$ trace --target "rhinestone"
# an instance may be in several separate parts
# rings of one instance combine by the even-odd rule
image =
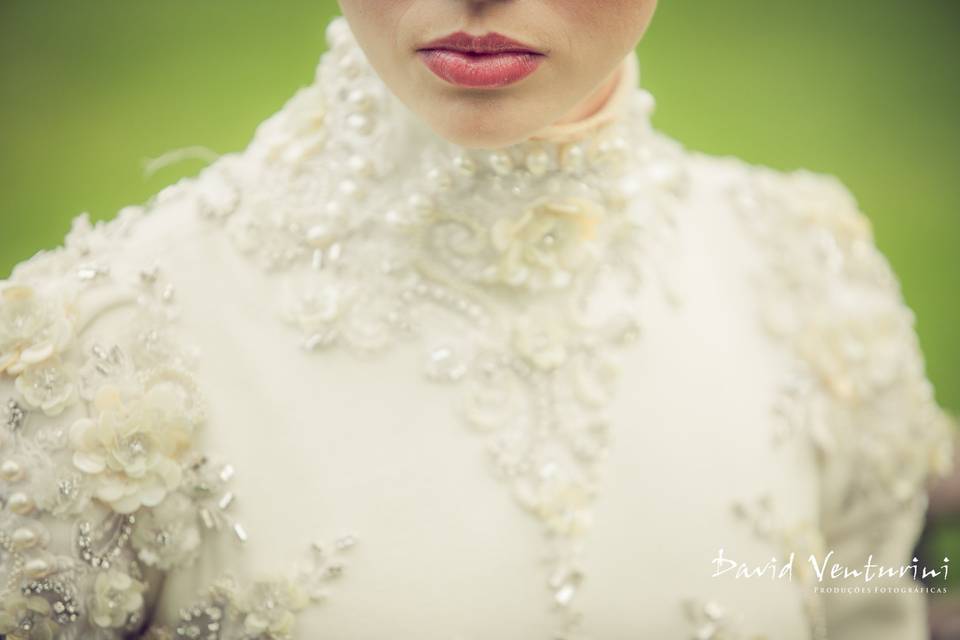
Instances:
[[[237,537],[241,542],[245,542],[249,539],[246,531],[244,527],[239,523],[235,523],[233,526],[233,529]]]

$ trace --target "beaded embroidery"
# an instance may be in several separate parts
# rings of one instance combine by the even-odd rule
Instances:
[[[248,180],[235,157],[227,155],[200,176],[197,213],[225,229],[238,248],[265,270],[282,274],[283,320],[300,331],[304,350],[320,351],[342,345],[367,358],[399,342],[424,338],[423,374],[437,383],[456,384],[463,390],[460,412],[468,424],[485,435],[494,470],[522,506],[541,523],[547,541],[548,585],[564,622],[559,637],[572,632],[580,619],[571,603],[584,577],[579,558],[590,521],[599,468],[611,437],[605,409],[614,394],[620,353],[640,334],[640,285],[658,278],[670,245],[674,208],[686,192],[682,147],[645,127],[653,98],[634,87],[623,119],[577,142],[529,141],[494,151],[470,150],[444,141],[406,111],[370,68],[342,17],[328,26],[329,52],[322,57],[315,83],[299,91],[281,111],[262,124],[245,156],[257,165]]]
[[[913,313],[904,305],[894,273],[873,241],[869,223],[850,192],[834,177],[803,170],[787,173],[730,159],[739,177],[728,189],[734,211],[759,250],[760,261],[754,274],[760,320],[769,335],[784,345],[790,373],[783,379],[772,410],[777,420],[772,443],[777,446],[792,438],[802,438],[815,453],[823,477],[833,461],[841,460],[845,480],[840,487],[825,482],[821,497],[821,523],[802,523],[790,529],[777,522],[771,496],[762,496],[753,507],[735,502],[734,514],[752,523],[758,536],[778,544],[782,549],[802,548],[820,554],[830,540],[868,529],[878,540],[886,536],[889,516],[926,500],[926,483],[949,472],[952,465],[953,428],[949,417],[936,403],[913,327]],[[824,605],[812,587],[812,577],[806,570],[800,574],[804,585],[803,604],[813,640],[828,638]]]
[[[77,216],[63,246],[19,264],[11,280],[0,283],[0,375],[12,381],[0,423],[0,635],[12,640],[115,639],[137,632],[144,625],[145,595],[154,573],[188,565],[196,558],[203,535],[227,527],[245,540],[242,526],[228,515],[233,495],[226,487],[234,468],[210,459],[192,447],[194,433],[204,422],[204,403],[193,379],[194,354],[176,345],[169,327],[176,317],[172,286],[154,265],[128,278],[113,274],[107,264],[90,262],[91,255],[106,255],[105,246],[122,238],[143,212],[139,208],[127,208],[115,221],[92,228],[86,215]],[[291,637],[294,612],[325,597],[324,584],[341,574],[344,564],[317,545],[310,561],[286,577],[259,581],[243,590],[227,575],[213,586],[202,616],[219,607],[219,620],[205,619],[203,635],[187,619],[175,629],[153,626],[149,635],[159,637],[278,640]],[[118,308],[132,308],[135,315],[116,336],[93,336],[97,317]],[[73,527],[73,551],[56,542]],[[353,545],[352,536],[338,541],[335,552]]]
[[[848,487],[831,508],[843,513],[855,504],[887,513],[903,508],[922,494],[930,478],[947,473],[952,463],[952,420],[936,403],[913,327],[914,315],[903,303],[895,275],[873,241],[869,223],[846,188],[834,177],[802,171],[785,174],[761,166],[738,172],[746,178],[731,185],[730,196],[736,211],[763,256],[756,273],[759,307],[764,327],[787,347],[794,373],[785,381],[775,410],[782,419],[780,437],[791,434],[807,438],[824,464],[842,450],[846,466],[854,471]]]

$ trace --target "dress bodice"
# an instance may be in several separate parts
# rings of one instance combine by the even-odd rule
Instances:
[[[651,95],[637,86],[637,61],[631,53],[610,102],[585,122],[545,129],[522,143],[491,151],[461,148],[438,137],[388,91],[365,60],[342,17],[332,21],[316,78],[259,127],[251,143],[104,224],[78,216],[63,245],[18,265],[0,293],[0,490],[0,632],[12,638],[366,638],[475,639],[690,637],[722,639],[921,638],[923,605],[920,596],[826,594],[808,555],[861,566],[869,553],[890,566],[907,563],[924,512],[926,481],[949,467],[951,432],[927,381],[908,308],[850,193],[833,178],[805,171],[786,173],[690,151],[650,126]],[[792,579],[740,578],[719,571],[718,554],[752,566],[796,556]]]

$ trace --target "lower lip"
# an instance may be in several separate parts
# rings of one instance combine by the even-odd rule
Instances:
[[[427,68],[440,78],[454,85],[475,88],[496,88],[511,85],[532,74],[539,66],[545,57],[541,54],[525,52],[507,52],[491,54],[476,54],[440,49],[425,49],[418,51],[418,55]]]

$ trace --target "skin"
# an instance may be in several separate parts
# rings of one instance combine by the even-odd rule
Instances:
[[[618,81],[622,59],[635,47],[644,34],[656,8],[657,0],[339,0],[340,9],[372,66],[391,91],[439,135],[452,142],[470,148],[496,149],[523,141],[547,125],[573,122],[593,114],[605,101]],[[546,54],[546,59],[533,74],[512,85],[495,89],[455,87],[435,76],[419,60],[416,49],[431,40],[459,30],[478,35],[493,31],[527,44]]]

